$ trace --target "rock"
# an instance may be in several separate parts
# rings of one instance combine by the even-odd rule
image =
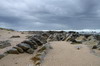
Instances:
[[[41,64],[42,62],[42,58],[40,54],[36,54],[32,59],[34,62],[34,63],[36,66]]]
[[[27,50],[27,53],[32,54],[34,53],[34,50],[31,48]]]
[[[46,38],[40,34],[36,35],[33,36],[33,37],[39,40],[44,44],[48,42],[46,40],[48,39]]]
[[[21,48],[17,46],[16,47],[12,47],[18,50],[18,52],[23,53],[24,53],[24,50]]]
[[[70,44],[82,44],[82,41],[70,40],[73,42]]]
[[[9,38],[20,38],[20,36],[12,36]]]
[[[41,53],[42,52],[47,49],[46,46],[43,46],[37,51]]]
[[[6,56],[4,54],[0,54],[0,59],[1,59]]]
[[[21,44],[16,45],[21,48],[25,51],[31,48],[31,46],[25,43],[21,43]]]
[[[91,48],[93,49],[97,49],[97,46],[95,45]]]
[[[5,40],[7,41],[0,41],[0,49],[2,49],[6,47],[11,46],[11,44],[9,40]]]
[[[31,41],[32,40],[26,40],[21,43],[24,43],[28,44],[32,47],[30,48],[37,49],[36,43]]]
[[[30,38],[35,41],[38,45],[38,46],[42,46],[43,44],[40,40],[34,37]]]
[[[30,40],[34,45],[37,49],[38,47],[38,43],[37,45],[36,41],[32,40]]]
[[[100,35],[95,35],[95,39],[97,40],[100,40]]]
[[[18,50],[14,48],[11,49],[7,51],[9,55],[10,54],[19,54]]]

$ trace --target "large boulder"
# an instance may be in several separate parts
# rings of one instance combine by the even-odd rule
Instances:
[[[25,43],[21,43],[21,44],[16,45],[21,48],[25,51],[31,48],[31,46]]]
[[[18,50],[15,48],[13,48],[9,50],[6,52],[9,54],[19,54]]]
[[[7,41],[0,41],[0,49],[10,46],[11,46],[11,44],[9,40],[5,40]]]

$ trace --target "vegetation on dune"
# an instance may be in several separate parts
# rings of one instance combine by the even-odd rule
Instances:
[[[2,28],[0,27],[0,30],[4,30],[11,31],[16,31],[12,29]]]

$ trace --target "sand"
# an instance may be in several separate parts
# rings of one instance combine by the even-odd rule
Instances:
[[[41,66],[100,66],[100,57],[97,56],[90,52],[90,49],[87,47],[88,46],[83,44],[79,45],[71,45],[70,42],[62,41],[55,41],[50,43],[53,48],[53,49],[50,50],[44,59],[44,61]],[[34,66],[33,61],[31,59],[34,55],[35,54],[30,54],[24,53],[22,54],[17,54],[19,55],[14,54],[10,54],[0,60],[0,66]],[[7,50],[19,43],[26,39],[27,34],[21,34],[20,32],[16,32],[16,31],[8,33],[10,32],[8,31],[0,30],[0,41],[5,40],[10,40],[11,42],[11,44],[12,46],[4,48],[5,49],[0,49],[0,53],[2,53]],[[11,39],[10,37],[14,35],[18,35],[22,37],[18,38],[15,38]],[[80,47],[80,50],[77,50],[77,47]]]
[[[43,66],[100,66],[100,57],[96,56],[91,53],[90,52],[89,48],[85,45],[72,45],[68,42],[52,42],[52,44],[51,44],[53,48],[54,49],[50,51],[45,58],[45,60],[42,65]],[[81,47],[81,49],[79,50],[76,49],[76,47]]]
[[[93,55],[95,54],[90,53],[90,52],[89,48],[85,45],[72,45],[68,42],[62,41],[58,42],[51,42],[51,44],[53,48],[53,49],[49,51],[44,60],[44,61],[41,66],[100,66],[100,57]],[[29,54],[23,53],[25,54],[13,55],[9,55],[0,60],[0,66],[34,66],[33,61],[29,59],[33,57],[34,56]],[[78,47],[82,48],[79,50],[77,50],[77,46]]]
[[[0,49],[0,54],[6,51],[7,50],[8,50],[13,47],[25,40],[26,40],[26,36],[29,34],[21,34],[21,32],[13,31],[0,30],[0,41],[4,41],[9,40],[11,44],[11,46],[9,46],[3,49]],[[20,38],[9,38],[13,36],[20,36]]]

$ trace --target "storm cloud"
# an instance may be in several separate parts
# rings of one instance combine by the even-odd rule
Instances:
[[[9,28],[17,30],[59,30],[76,29],[74,30],[78,29],[80,30],[81,29],[100,29],[100,1],[98,0],[1,0],[0,3],[0,27]]]

